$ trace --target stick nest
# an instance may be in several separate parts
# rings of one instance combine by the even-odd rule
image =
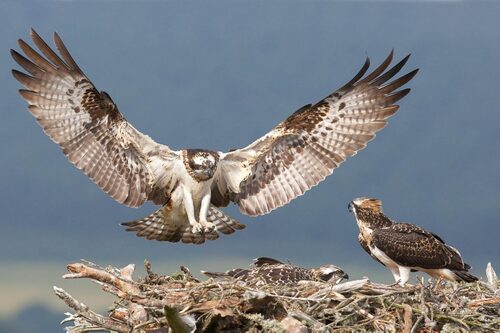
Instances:
[[[65,330],[72,333],[104,331],[113,332],[143,332],[147,333],[208,331],[213,332],[358,332],[362,331],[393,332],[470,332],[500,332],[500,284],[490,263],[486,271],[487,281],[471,283],[430,282],[426,283],[422,280],[415,286],[403,287],[374,283],[366,279],[345,282],[337,284],[324,282],[302,281],[294,285],[281,286],[246,283],[236,280],[213,280],[201,281],[193,277],[187,268],[181,266],[181,273],[170,276],[153,273],[149,263],[145,262],[147,276],[136,280],[131,279],[135,266],[129,265],[121,269],[113,267],[101,267],[89,262],[68,264],[68,273],[63,278],[89,278],[101,285],[103,290],[116,295],[117,299],[106,315],[98,314],[59,287],[53,287],[56,293],[75,313],[66,313],[67,317],[63,322],[72,322]]]

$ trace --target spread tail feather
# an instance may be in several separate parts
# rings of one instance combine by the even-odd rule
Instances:
[[[137,236],[146,238],[152,240],[189,243],[198,244],[204,243],[206,239],[211,240],[216,240],[219,236],[218,231],[227,234],[231,234],[238,230],[245,229],[244,225],[229,217],[214,206],[210,206],[207,216],[207,220],[215,225],[215,229],[209,232],[193,233],[192,228],[185,217],[179,222],[179,217],[173,216],[171,209],[169,205],[165,205],[153,213],[141,219],[129,222],[122,223],[121,225],[125,226],[127,231],[131,231],[135,232]]]
[[[237,268],[224,272],[213,272],[203,271],[202,269],[201,273],[209,277],[214,278],[229,278],[227,277],[237,278],[248,275],[249,271],[248,269]]]
[[[209,277],[213,278],[217,278],[228,277],[227,273],[223,272],[213,272],[203,271],[202,269],[201,273]]]
[[[221,232],[224,234],[231,234],[238,230],[243,230],[246,226],[240,223],[232,218],[228,216],[222,211],[216,207],[212,205],[210,205],[207,216],[207,221],[215,224],[217,232]]]
[[[125,226],[127,231],[135,232],[138,237],[143,237],[149,240],[153,240],[174,242],[178,242],[183,238],[183,234],[191,231],[189,224],[185,225],[178,225],[174,222],[170,222],[165,211],[167,207],[163,207],[141,219],[123,223],[120,225]]]

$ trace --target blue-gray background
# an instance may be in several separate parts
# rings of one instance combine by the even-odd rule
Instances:
[[[487,262],[499,263],[498,241],[500,210],[500,112],[499,108],[500,4],[492,2],[466,1],[423,2],[247,1],[33,1],[4,1],[0,3],[0,107],[2,118],[0,129],[1,172],[0,297],[0,332],[47,332],[56,329],[64,308],[51,293],[51,285],[59,285],[102,310],[107,302],[99,301],[97,287],[74,281],[65,284],[61,279],[65,264],[83,258],[103,264],[122,265],[131,262],[139,265],[148,257],[161,272],[173,272],[182,264],[198,269],[223,269],[245,264],[256,256],[271,256],[308,266],[330,262],[342,266],[355,278],[365,275],[379,281],[391,281],[390,274],[369,258],[356,243],[357,230],[353,217],[347,212],[347,203],[358,195],[382,198],[386,213],[395,219],[419,224],[442,236],[446,241],[459,248],[475,273],[482,276]],[[375,66],[394,48],[398,59],[412,52],[406,71],[418,67],[422,70],[409,85],[413,90],[401,103],[401,110],[367,148],[346,162],[332,176],[304,196],[266,216],[251,218],[242,215],[233,207],[226,210],[247,225],[247,230],[198,246],[145,241],[119,228],[118,223],[139,218],[155,209],[151,204],[136,210],[119,205],[104,194],[78,170],[70,165],[59,149],[41,131],[17,93],[19,86],[9,73],[16,66],[8,54],[18,38],[29,39],[30,26],[50,41],[52,31],[58,31],[76,60],[99,89],[108,91],[130,122],[156,140],[173,148],[200,147],[222,150],[244,146],[259,137],[304,104],[317,101],[352,78],[368,54]],[[29,324],[41,317],[50,319],[47,326]]]

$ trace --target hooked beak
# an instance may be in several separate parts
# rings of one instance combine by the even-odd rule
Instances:
[[[214,174],[214,173],[213,169],[208,169],[204,172],[205,174],[208,178],[212,178]]]
[[[352,212],[350,213],[354,212],[354,205],[352,201],[348,204],[348,208],[349,212]]]

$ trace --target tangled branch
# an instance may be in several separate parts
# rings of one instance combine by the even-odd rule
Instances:
[[[336,284],[325,282],[302,281],[291,286],[261,285],[257,286],[237,280],[213,280],[200,281],[193,277],[187,268],[181,266],[181,272],[173,276],[159,275],[153,272],[150,264],[146,262],[147,277],[133,281],[134,265],[129,265],[121,269],[112,267],[104,268],[88,262],[68,264],[69,274],[62,276],[67,279],[89,278],[101,285],[104,291],[114,294],[118,298],[112,309],[105,315],[98,314],[60,288],[54,287],[56,295],[75,311],[64,320],[74,325],[66,327],[67,332],[74,333],[100,331],[127,333],[189,332],[211,330],[289,332],[326,331],[353,332],[357,331],[416,332],[423,328],[491,332],[500,331],[500,285],[490,264],[486,271],[487,281],[465,284],[442,282],[425,284],[423,280],[414,286],[404,288],[397,286],[380,284],[364,279]]]

